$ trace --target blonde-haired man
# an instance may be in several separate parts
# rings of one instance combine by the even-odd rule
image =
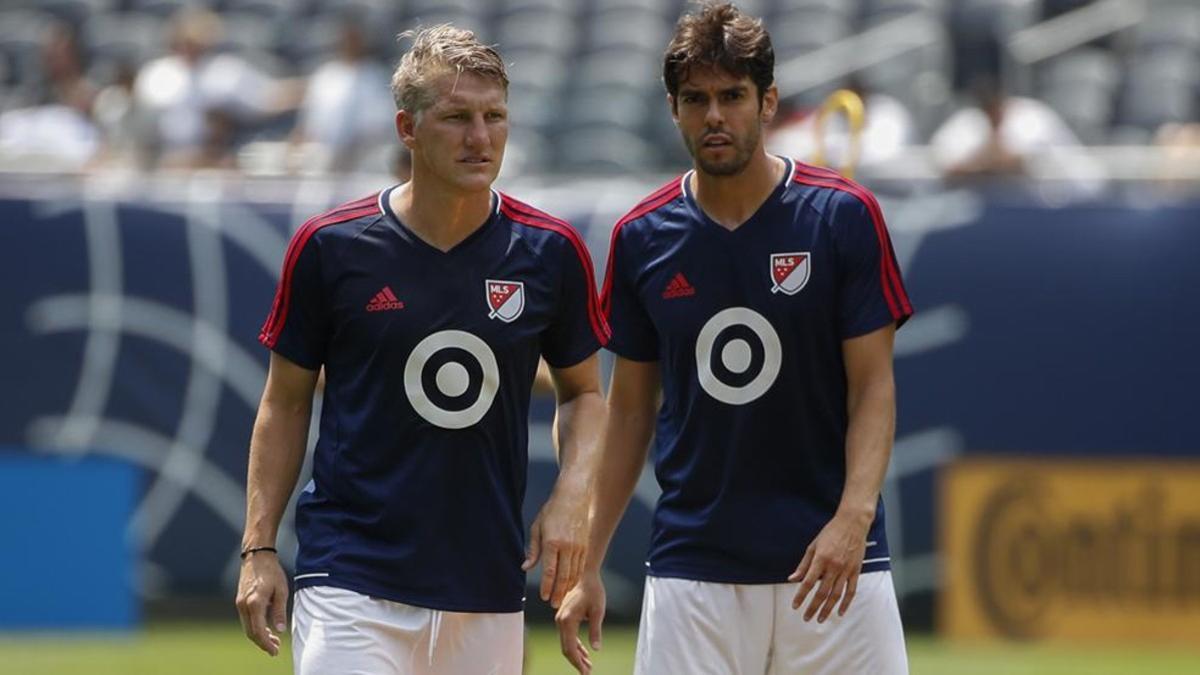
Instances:
[[[325,368],[326,385],[312,478],[298,501],[293,651],[296,673],[479,673],[516,674],[521,671],[524,571],[543,560],[542,597],[556,606],[578,577],[585,553],[589,471],[603,414],[596,351],[607,340],[586,248],[570,225],[491,189],[500,167],[508,131],[505,67],[498,54],[467,31],[445,25],[419,30],[393,76],[397,133],[412,155],[412,180],[313,218],[295,234],[286,256],[278,293],[259,340],[273,351],[266,388],[251,441],[247,514],[238,605],[247,635],[266,652],[278,654],[288,587],[274,548],[277,527],[301,465],[317,370]],[[524,554],[521,504],[525,487],[528,399],[540,355],[549,363],[557,393],[561,472],[553,493],[532,526],[529,552]]]

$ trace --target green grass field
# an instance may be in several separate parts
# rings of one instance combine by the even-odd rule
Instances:
[[[291,673],[287,655],[272,659],[258,652],[232,624],[163,624],[137,635],[124,637],[24,635],[0,634],[0,673],[18,675],[219,675]],[[947,645],[926,637],[911,637],[909,643],[911,671],[915,674],[1044,675],[1200,674],[1200,643],[1194,651],[1141,648],[1029,646],[1005,645],[969,647]],[[614,628],[606,632],[604,648],[595,657],[595,673],[625,674],[631,672],[635,637],[632,628]],[[572,672],[559,654],[557,634],[548,626],[532,630],[529,662],[531,675],[548,675]]]

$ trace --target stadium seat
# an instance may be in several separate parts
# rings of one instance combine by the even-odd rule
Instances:
[[[1126,124],[1152,130],[1167,122],[1194,121],[1197,113],[1196,92],[1198,73],[1196,55],[1183,53],[1165,52],[1140,59],[1131,64],[1125,80],[1125,88],[1122,93],[1120,120]]]
[[[1116,57],[1107,50],[1095,48],[1081,48],[1056,58],[1043,69],[1038,88],[1039,97],[1056,110],[1084,142],[1094,144],[1106,141],[1114,109],[1114,101],[1121,74]]]
[[[660,16],[673,18],[676,8],[673,0],[591,0],[587,4],[594,15],[602,14],[615,11],[620,12],[631,10],[652,13]]]
[[[308,72],[329,58],[336,48],[343,19],[335,15],[322,15],[308,18],[294,27],[290,34],[282,32],[276,35],[275,52],[293,62],[301,72]]]
[[[652,12],[640,10],[615,10],[593,16],[587,23],[587,34],[586,41],[588,50],[622,50],[626,49],[662,51],[669,40],[671,27],[665,18]]]
[[[1151,6],[1149,13],[1135,28],[1135,42],[1137,51],[1145,53],[1154,51],[1178,49],[1196,51],[1200,51],[1200,5],[1182,6]]]
[[[907,14],[922,12],[938,14],[944,14],[946,7],[944,0],[867,0],[863,7],[864,20],[868,23],[877,23],[882,19],[896,18]]]
[[[508,73],[510,83],[548,91],[558,91],[567,81],[571,74],[570,64],[558,53],[537,49],[505,49],[502,43],[500,52],[509,68]]]
[[[862,8],[858,0],[775,0],[773,9],[770,14],[773,19],[787,15],[795,11],[810,12],[828,12],[842,15],[846,19],[855,19],[861,13]],[[770,24],[774,26],[774,21]]]
[[[94,61],[110,61],[115,63],[140,64],[165,52],[167,36],[166,19],[150,14],[103,14],[92,17],[84,28],[83,41]]]
[[[479,0],[406,0],[405,14],[412,17],[442,12],[454,12],[474,15],[488,12],[491,3]]]
[[[519,126],[512,126],[508,139],[501,175],[512,176],[528,173],[542,173],[549,169],[553,160],[553,145],[545,136],[532,129]]]
[[[1051,87],[1056,85],[1076,83],[1086,83],[1108,91],[1113,91],[1119,83],[1121,75],[1118,60],[1110,51],[1096,48],[1079,48],[1054,59],[1046,66],[1041,79],[1044,85]]]
[[[1095,0],[1042,0],[1041,5],[1041,19],[1049,19],[1082,7],[1091,3]]]
[[[1108,92],[1081,82],[1061,84],[1049,89],[1042,90],[1038,97],[1056,111],[1085,144],[1102,144],[1107,140],[1113,109],[1113,99]]]
[[[569,54],[578,47],[578,25],[573,16],[566,12],[522,10],[504,15],[497,20],[495,38],[502,52],[506,57],[511,50],[537,50],[560,54]]]
[[[501,15],[513,12],[531,11],[548,12],[561,12],[572,13],[578,11],[583,4],[582,0],[498,0],[497,13]]]
[[[93,15],[115,10],[120,0],[10,0],[4,5],[16,9],[30,9],[54,15],[77,26],[81,26]]]
[[[389,0],[321,0],[311,5],[312,13],[317,16],[353,16],[368,19],[379,29],[386,27],[378,24],[385,22],[391,24],[397,21],[404,13],[406,3]]]
[[[517,82],[510,83],[507,102],[510,126],[513,129],[526,129],[540,133],[552,133],[562,113],[562,99],[559,95],[559,90]]]
[[[642,173],[657,166],[655,154],[651,145],[634,133],[607,125],[596,127],[576,127],[563,134],[556,145],[557,153],[556,164],[561,168],[584,173],[605,173],[609,174],[632,173]]]
[[[12,10],[0,12],[0,50],[8,64],[10,83],[16,84],[38,77],[40,72],[40,52],[42,44],[55,19],[51,15],[29,10]]]
[[[825,46],[844,38],[851,33],[851,28],[845,17],[839,14],[822,10],[795,9],[786,14],[780,14],[772,24],[770,30],[777,63],[784,61]]]
[[[623,86],[616,83],[602,86],[580,86],[570,90],[569,95],[559,102],[559,106],[565,106],[565,115],[560,121],[559,128],[564,130],[580,126],[613,126],[635,133],[640,133],[644,127],[649,110],[648,106],[651,101],[643,88]]]
[[[273,45],[276,38],[278,24],[274,18],[266,18],[258,14],[253,14],[227,12],[222,15],[223,23],[223,33],[218,48],[222,50],[240,52],[263,49]]]
[[[1036,0],[961,0],[953,6],[949,16],[951,33],[957,38],[961,36],[967,39],[1004,39],[1013,33],[1036,22],[1038,18],[1038,6]]]
[[[625,50],[608,50],[590,53],[578,61],[573,76],[573,84],[582,89],[615,85],[637,89],[644,91],[658,88],[661,78],[661,52],[632,48]]]
[[[214,0],[128,0],[128,8],[130,12],[149,14],[161,17],[168,17],[187,7],[199,7],[214,9],[216,4]]]
[[[304,0],[224,0],[222,7],[225,12],[245,15],[253,14],[269,19],[280,20],[299,15],[304,7]]]
[[[315,16],[332,28],[332,34],[323,37],[313,30],[306,33],[321,43],[335,43],[338,33],[337,26],[347,19],[357,20],[363,26],[370,52],[388,60],[398,55],[397,36],[400,32],[415,26],[414,22],[402,21],[403,3],[391,2],[387,0],[323,0],[313,7],[316,12]],[[316,49],[307,49],[304,45],[295,45],[296,49],[312,52]]]

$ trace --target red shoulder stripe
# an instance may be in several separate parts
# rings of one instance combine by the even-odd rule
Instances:
[[[680,176],[653,193],[650,197],[644,199],[615,224],[610,235],[610,245],[606,265],[606,274],[600,298],[601,309],[606,319],[611,315],[611,288],[613,276],[615,245],[620,231],[625,224],[659,208],[679,196],[682,192],[680,185]]]
[[[565,237],[572,245],[584,270],[588,286],[587,291],[587,312],[594,334],[601,345],[607,344],[609,332],[606,322],[600,313],[595,291],[594,269],[585,244],[576,230],[565,221],[555,218],[528,205],[502,194],[501,203],[501,212],[513,220],[530,226],[555,232]]]
[[[539,219],[567,227],[572,229],[568,222],[553,216],[530,205],[514,198],[509,195],[502,193],[502,197],[501,202],[502,206],[507,205],[519,212],[530,217]]]
[[[376,194],[343,204],[331,210],[310,218],[293,236],[285,253],[283,272],[281,276],[281,283],[289,273],[291,268],[294,264],[294,258],[298,258],[300,251],[295,249],[301,233],[307,227],[318,221],[324,220],[349,211],[364,207],[368,204],[374,203],[378,198],[378,192]],[[268,327],[273,326],[280,307],[281,294],[277,291],[276,297],[271,311],[262,331],[265,335]],[[290,276],[286,277],[290,280]]]
[[[897,319],[913,312],[911,303],[900,280],[900,276],[892,247],[880,206],[872,193],[862,186],[832,171],[796,162],[793,180],[798,183],[837,189],[852,194],[865,204],[872,219],[880,248],[880,264],[881,286],[893,317]]]
[[[291,283],[294,268],[306,244],[316,231],[326,226],[377,213],[376,196],[354,201],[313,218],[306,222],[293,236],[286,253],[280,280],[270,313],[260,333],[259,340],[269,348],[274,348],[279,336],[279,331],[285,322],[290,307]]]

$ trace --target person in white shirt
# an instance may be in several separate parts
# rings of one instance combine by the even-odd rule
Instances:
[[[1039,100],[1008,95],[994,78],[984,76],[976,79],[971,88],[975,103],[951,115],[932,136],[930,144],[933,160],[949,182],[960,182],[982,179],[1024,176],[1059,179],[1085,193],[1095,192],[1103,183],[1102,169],[1086,154],[1078,137],[1052,108]]]
[[[182,10],[172,19],[171,38],[171,53],[146,63],[139,73],[134,88],[134,97],[137,105],[154,117],[154,138],[147,140],[157,146],[167,164],[179,164],[178,158],[195,153],[208,142],[209,120],[214,110],[229,116],[238,123],[242,124],[295,108],[297,98],[292,81],[272,78],[238,55],[213,51],[220,40],[223,28],[220,17],[206,9],[190,7]]]
[[[343,23],[335,57],[318,67],[309,78],[306,93],[300,106],[298,123],[292,139],[296,147],[305,149],[302,154],[305,171],[344,171],[362,167],[361,159],[377,157],[375,149],[389,147],[394,131],[391,117],[388,113],[391,103],[388,93],[389,72],[369,57],[362,26],[353,18],[347,17]],[[370,168],[381,170],[386,166],[382,165]]]

